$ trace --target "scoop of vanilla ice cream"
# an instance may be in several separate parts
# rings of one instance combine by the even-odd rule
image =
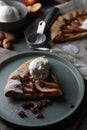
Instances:
[[[12,22],[16,21],[20,19],[20,16],[18,11],[15,7],[7,5],[2,5],[4,6],[0,6],[0,22]]]
[[[29,66],[29,71],[31,76],[35,79],[46,79],[48,77],[49,73],[50,65],[48,59],[45,57],[39,57],[41,58],[37,58],[32,61]]]
[[[0,1],[0,6],[6,5],[7,4],[3,1]]]

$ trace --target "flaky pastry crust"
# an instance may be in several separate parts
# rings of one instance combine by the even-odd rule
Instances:
[[[80,28],[80,27],[85,19],[87,19],[87,9],[79,9],[77,10],[72,10],[72,11],[65,14],[61,16],[58,16],[56,20],[54,22],[50,30],[50,36],[51,40],[55,43],[64,42],[76,40],[84,38],[87,38],[87,30],[85,29]]]

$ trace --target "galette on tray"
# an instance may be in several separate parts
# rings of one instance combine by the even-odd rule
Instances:
[[[59,96],[62,95],[62,91],[61,86],[57,78],[51,71],[51,67],[49,62],[45,55],[40,57],[38,57],[31,59],[30,59],[22,64],[13,72],[9,75],[4,91],[4,93],[6,97],[18,98],[22,98],[39,99],[49,97]]]
[[[64,42],[70,41],[77,40],[85,38],[87,38],[87,26],[86,28],[84,27],[85,28],[81,27],[84,25],[82,24],[87,24],[87,9],[78,9],[76,10],[72,10],[72,11],[65,14],[57,17],[57,18],[52,25],[50,31],[50,36],[51,40],[55,43]]]

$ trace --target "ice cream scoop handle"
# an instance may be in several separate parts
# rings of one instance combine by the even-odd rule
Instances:
[[[48,11],[47,9],[47,14],[45,18],[44,19],[44,20],[46,24],[45,31],[47,31],[50,27],[59,14],[59,9],[55,7],[50,8]]]

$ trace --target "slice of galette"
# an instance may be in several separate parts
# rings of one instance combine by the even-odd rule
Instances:
[[[51,69],[50,63],[49,63],[48,59],[44,56],[40,57],[39,57],[32,59],[30,59],[22,64],[13,72],[9,75],[6,86],[5,87],[4,92],[5,96],[9,97],[18,98],[26,98],[37,99],[41,98],[52,97],[62,95],[61,85],[60,84],[58,80],[54,74],[52,74]]]
[[[63,15],[58,17],[57,18],[53,24],[50,30],[50,35],[51,39],[54,43],[65,42],[69,41],[78,40],[83,38],[87,38],[87,9],[77,9],[79,10],[74,10]],[[85,23],[86,23],[85,27],[83,27]]]

